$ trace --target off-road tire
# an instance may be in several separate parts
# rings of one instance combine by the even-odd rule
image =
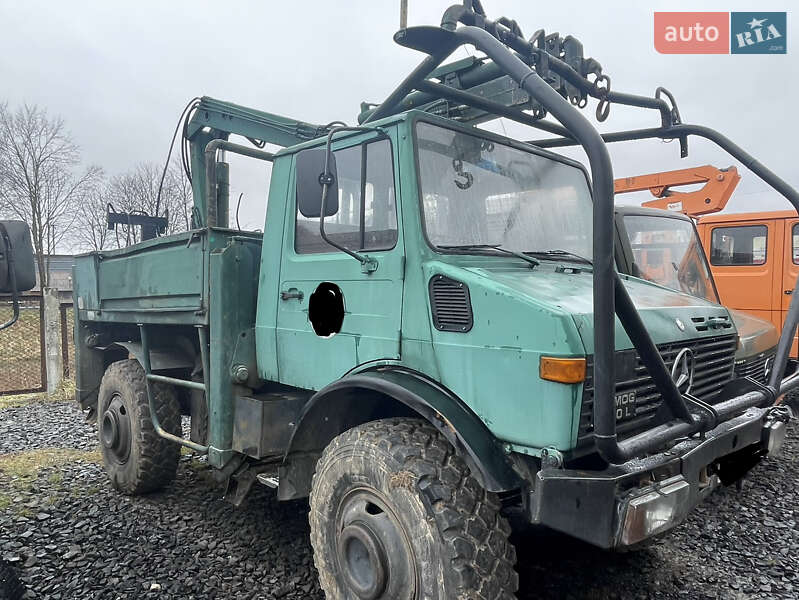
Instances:
[[[340,513],[351,514],[345,499],[364,490],[386,500],[404,532],[401,537],[411,550],[408,562],[417,565],[399,595],[406,594],[415,581],[415,597],[436,600],[512,600],[518,588],[518,576],[514,569],[515,549],[509,541],[510,527],[500,512],[500,503],[496,495],[483,489],[446,439],[429,423],[416,419],[393,418],[364,424],[341,434],[327,446],[317,464],[312,486],[309,517],[314,558],[322,589],[330,600],[356,599],[345,564],[349,559],[340,555],[342,525]],[[389,576],[386,590],[373,597],[389,599],[396,593]]]
[[[26,590],[19,580],[11,565],[0,559],[0,600],[21,600]]]
[[[159,490],[173,481],[176,475],[180,452],[180,446],[163,438],[156,433],[152,423],[146,388],[144,371],[138,360],[128,359],[113,363],[107,368],[100,386],[98,401],[98,428],[102,429],[104,413],[115,396],[120,397],[129,416],[129,456],[122,462],[100,441],[105,468],[114,488],[126,495],[137,495]],[[167,431],[176,435],[181,434],[181,420],[179,403],[173,387],[159,384],[153,384],[154,398],[160,425]]]

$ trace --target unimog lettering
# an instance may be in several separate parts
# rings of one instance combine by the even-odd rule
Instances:
[[[633,391],[615,395],[616,416],[616,420],[620,421],[632,418],[636,415],[636,399],[635,392]]]

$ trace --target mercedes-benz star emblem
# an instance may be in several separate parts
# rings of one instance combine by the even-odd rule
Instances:
[[[768,357],[764,362],[764,379],[767,384],[770,379],[771,373],[773,365],[774,357]]]
[[[686,394],[690,393],[694,378],[695,362],[694,355],[691,349],[687,348],[683,348],[679,352],[676,357],[671,370],[671,376],[681,394]]]

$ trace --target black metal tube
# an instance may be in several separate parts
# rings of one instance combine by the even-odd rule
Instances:
[[[669,139],[662,134],[668,129],[660,127],[606,133],[601,135],[602,139],[607,143],[656,138]],[[543,148],[554,148],[574,146],[578,144],[571,138],[558,137],[560,138],[547,138],[536,140],[529,140],[527,143]]]
[[[487,62],[458,74],[460,85],[465,90],[487,82],[505,74],[494,62]],[[419,107],[439,99],[437,94],[421,91],[416,91],[409,93],[396,104],[392,110],[383,115],[390,114]],[[370,120],[372,115],[377,108],[362,114],[361,117]],[[430,82],[431,80],[422,77],[412,89],[422,90],[417,84],[421,82]]]
[[[650,449],[654,446],[665,444],[679,437],[689,436],[700,428],[704,424],[699,417],[694,417],[694,426],[682,421],[674,421],[664,424],[623,440],[619,444],[625,454],[635,455]],[[741,413],[750,408],[760,406],[766,398],[766,394],[761,391],[753,391],[712,405],[721,420],[725,420]],[[799,372],[783,380],[779,387],[779,393],[784,394],[799,387]]]
[[[654,448],[660,447],[681,437],[686,437],[692,434],[700,428],[700,422],[696,421],[691,423],[679,420],[660,425],[630,437],[619,442],[620,452],[623,456],[628,456],[633,457]]]
[[[332,154],[331,145],[334,134],[347,131],[352,132],[375,131],[383,134],[383,130],[378,127],[372,126],[348,126],[344,125],[331,128],[327,136],[325,148],[326,150],[321,200],[320,207],[320,220],[319,227],[320,237],[329,245],[347,254],[360,262],[365,269],[370,263],[375,264],[374,260],[366,255],[354,251],[328,237],[325,231],[325,218],[327,210],[327,197],[330,186],[334,182],[330,172],[330,158]]]
[[[668,104],[663,99],[612,91],[610,91],[606,97],[609,102],[619,104],[643,108],[648,108],[658,110],[661,114],[661,119],[663,126],[672,124],[671,110]]]
[[[771,387],[777,389],[789,357],[791,352],[799,318],[799,293],[797,289],[798,282],[794,289],[778,344],[773,367],[767,383]]]
[[[378,107],[367,113],[363,122],[373,120],[376,111],[380,110],[380,118],[401,110],[407,110],[425,105],[437,99],[440,95],[424,91],[418,83],[425,80],[426,75],[409,88],[407,94],[396,99],[392,98],[393,104],[390,108],[386,106],[388,99]],[[671,111],[667,102],[661,98],[611,91],[606,94],[606,100],[613,103],[657,110],[660,112],[663,126],[671,124]],[[596,89],[593,84],[586,79],[565,62],[547,53],[547,63],[551,70],[593,98],[601,98],[601,94]],[[468,89],[495,79],[506,73],[494,62],[488,62],[458,75],[463,89]],[[530,56],[530,52],[543,52],[522,39],[515,44],[519,49],[519,56]],[[435,69],[437,65],[429,70],[428,74]],[[412,92],[413,88],[421,91]]]
[[[615,314],[614,279],[615,275],[613,221],[614,184],[610,157],[603,141],[597,131],[583,115],[491,34],[477,27],[465,26],[455,32],[460,40],[474,45],[488,56],[571,132],[587,154],[591,169],[594,199],[593,224],[593,258],[594,368],[594,435],[598,451],[608,462],[622,462],[627,458],[618,445],[616,435],[616,418],[614,401],[615,385]]]
[[[148,380],[160,383],[193,389],[205,392],[206,388],[203,383],[160,375],[151,373],[146,376]]]
[[[270,162],[274,160],[274,154],[221,139],[214,139],[207,144],[204,151],[206,183],[206,227],[217,227],[218,213],[217,205],[218,193],[218,188],[216,174],[216,152],[221,149],[242,155]]]
[[[697,125],[681,124],[665,129],[665,138],[677,138],[689,135],[695,135],[712,141],[738,160],[747,168],[753,172],[788,200],[799,214],[799,192],[747,152],[724,135],[708,127]]]
[[[481,23],[476,23],[475,13],[456,6],[447,11],[446,28],[454,31],[460,44],[470,43],[489,56],[499,73],[506,73],[565,126],[568,136],[529,142],[542,147],[581,145],[589,157],[594,191],[594,394],[594,438],[598,453],[611,463],[619,463],[683,435],[689,435],[709,426],[707,416],[691,415],[681,396],[672,392],[675,387],[630,298],[615,272],[613,261],[613,177],[605,142],[653,138],[685,138],[689,135],[697,135],[711,140],[726,150],[787,198],[799,212],[799,194],[785,182],[721,134],[706,127],[686,125],[672,125],[671,107],[662,99],[600,90],[565,63],[555,57],[547,56],[550,66],[568,81],[591,96],[617,103],[660,110],[664,127],[599,134],[585,118],[506,46],[526,55],[542,51],[534,48],[504,25],[490,22],[481,15]],[[648,355],[644,363],[667,402],[679,419],[656,427],[621,442],[617,439],[613,394],[615,390],[614,360],[616,299],[621,305],[619,317],[640,355]],[[387,101],[366,117],[365,122],[389,114],[406,98],[410,89],[422,89],[413,99],[432,101],[434,90],[441,97],[457,98],[462,89],[442,95],[437,83],[423,81],[435,67],[434,56],[439,62],[446,55],[442,52],[430,56],[397,88]],[[767,391],[754,391],[722,402],[714,407],[720,418],[763,402],[768,396]],[[799,374],[781,380],[788,354],[777,350],[783,364],[777,364],[771,380],[780,381],[780,394],[799,386]],[[791,343],[798,315],[789,315],[787,326],[783,328],[779,345],[784,348]],[[481,108],[474,100],[467,102],[462,98],[464,104]],[[467,25],[455,30],[458,21]]]
[[[423,80],[417,84],[417,89],[429,92],[436,97],[442,97],[483,110],[490,113],[505,117],[523,124],[559,135],[572,137],[567,129],[554,123],[545,122],[521,111],[513,109],[501,104],[452,87],[427,80]]]
[[[761,391],[751,391],[730,399],[714,404],[713,407],[721,420],[725,419],[752,407],[761,405],[766,398],[766,394]]]
[[[411,91],[415,89],[418,82],[424,79],[436,68],[454,51],[454,47],[427,56],[374,111],[365,118],[361,123],[365,124],[392,114],[394,107],[402,101]]]
[[[604,93],[600,91],[589,81],[574,69],[571,65],[539,48],[515,33],[504,24],[481,17],[481,26],[486,30],[495,34],[495,37],[518,52],[523,57],[528,57],[534,54],[546,54],[546,62],[548,67],[571,84],[594,98],[602,98]],[[665,100],[660,98],[610,91],[604,94],[608,102],[657,110],[661,113],[662,126],[672,125],[671,108]],[[442,28],[455,30],[455,18],[466,25],[475,25],[475,14],[457,5],[447,10],[442,21]],[[464,83],[464,87],[472,86]]]
[[[799,370],[797,372],[788,377],[784,378],[780,383],[778,391],[779,394],[784,394],[790,391],[799,387]]]
[[[614,284],[617,315],[632,341],[641,359],[673,416],[689,424],[694,425],[693,419],[663,360],[661,355],[648,333],[618,273],[614,273]]]
[[[156,433],[161,437],[168,440],[188,447],[200,453],[204,454],[208,452],[208,446],[202,445],[183,438],[179,435],[173,434],[163,429],[158,416],[157,407],[155,403],[155,396],[151,381],[159,376],[153,376],[151,367],[149,339],[147,328],[144,324],[139,324],[140,336],[142,347],[142,364],[145,374],[145,384],[150,413],[151,422]]]
[[[746,151],[719,132],[704,126],[685,124],[681,124],[666,128],[654,128],[624,131],[602,135],[605,142],[628,141],[652,138],[673,139],[693,135],[710,140],[730,154],[786,199],[799,214],[799,192]],[[777,382],[782,380],[790,353],[799,317],[799,307],[795,307],[795,296],[799,295],[799,279],[794,286],[793,297],[780,337],[773,369],[768,384],[776,390]],[[551,147],[576,145],[572,139],[556,138],[528,142],[539,147]]]

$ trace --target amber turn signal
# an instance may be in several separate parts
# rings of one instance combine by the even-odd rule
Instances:
[[[559,358],[542,356],[540,360],[540,375],[541,379],[568,384],[579,383],[585,381],[586,369],[586,360],[583,358]]]

